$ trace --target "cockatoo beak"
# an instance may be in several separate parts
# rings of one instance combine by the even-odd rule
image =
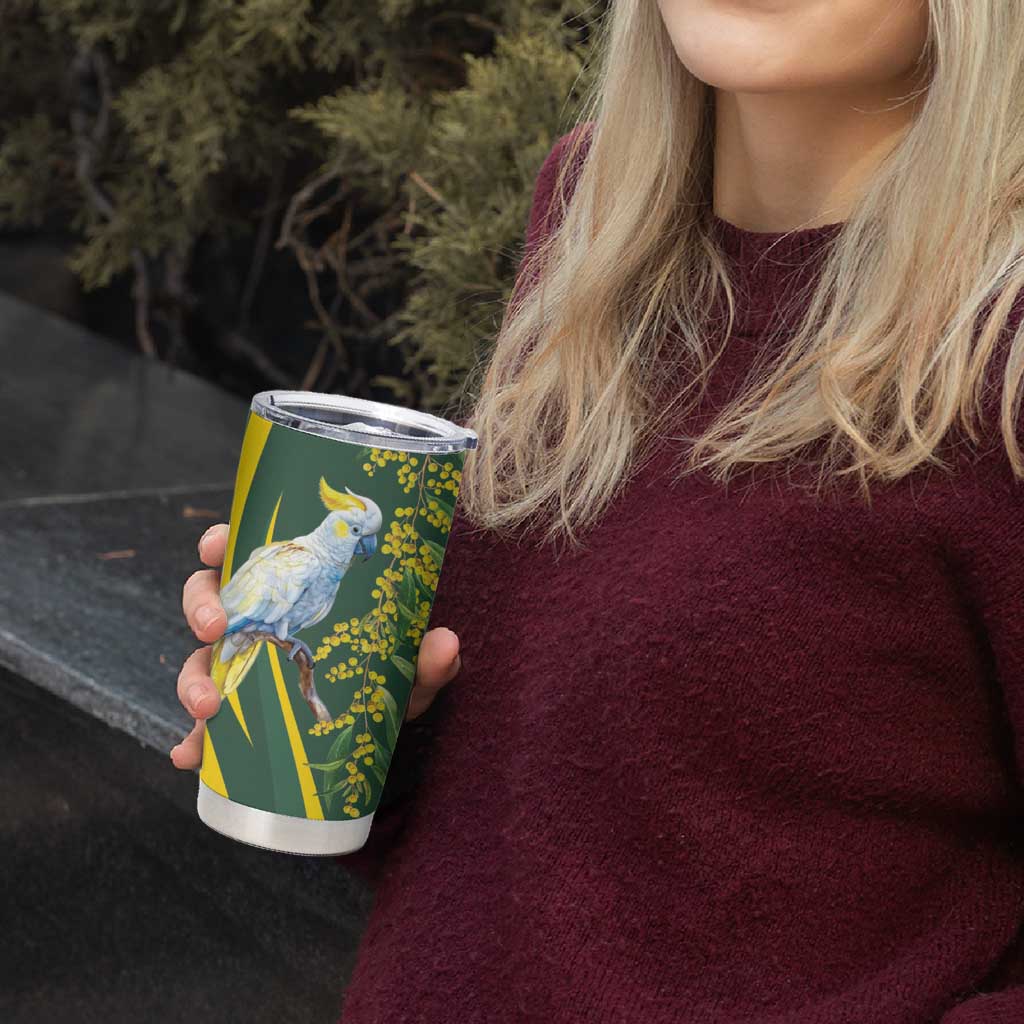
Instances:
[[[377,538],[376,534],[361,536],[355,547],[355,553],[363,555],[364,561],[369,559],[377,550]]]

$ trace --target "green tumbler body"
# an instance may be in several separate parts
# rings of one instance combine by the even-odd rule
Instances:
[[[440,417],[384,403],[310,392],[270,391],[253,398],[238,468],[220,591],[229,626],[211,651],[211,673],[223,697],[218,713],[207,721],[197,809],[204,823],[231,838],[268,849],[306,855],[338,855],[359,849],[367,840],[412,689],[420,643],[427,626],[457,500],[465,452],[478,444],[475,433]]]

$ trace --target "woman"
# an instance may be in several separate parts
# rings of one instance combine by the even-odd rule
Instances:
[[[460,678],[429,711],[434,724],[417,794],[397,802],[351,865],[378,866],[376,903],[344,1005],[348,1024],[528,1021],[669,1024],[1007,1024],[1024,1020],[1024,855],[1020,839],[1024,714],[1024,593],[1019,395],[1024,359],[1017,295],[1024,276],[1024,12],[1005,0],[620,0],[611,8],[597,87],[582,122],[554,146],[538,176],[522,272],[469,417],[481,440],[463,475],[461,498],[409,714],[419,717],[457,671]],[[178,689],[198,728],[171,756],[180,768],[198,764],[202,723],[218,701],[201,651],[185,666]],[[224,626],[212,572],[186,585],[184,609],[200,640],[212,642]],[[200,544],[205,562],[219,565],[226,528],[218,526]]]

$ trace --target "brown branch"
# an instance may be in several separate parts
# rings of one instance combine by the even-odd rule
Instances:
[[[294,194],[288,205],[282,224],[280,234],[274,248],[280,249],[293,246],[295,241],[292,225],[299,212],[318,189],[338,175],[336,169],[332,168],[322,174],[312,179]]]
[[[284,177],[284,163],[280,162],[275,168],[270,185],[270,194],[262,215],[252,259],[240,302],[239,322],[241,331],[247,331],[250,322],[251,312],[257,289],[262,278],[272,238],[273,219],[279,206]]]
[[[347,355],[339,326],[330,316],[324,306],[322,301],[317,273],[317,261],[315,252],[310,258],[311,249],[299,248],[295,250],[298,262],[305,276],[307,284],[307,293],[327,340],[333,345],[340,355],[345,356],[347,361]]]
[[[482,16],[472,13],[457,11],[444,11],[436,14],[427,19],[425,24],[428,28],[441,21],[448,20],[460,20],[471,26],[481,29],[493,35],[500,35],[504,30],[501,25]]]
[[[328,258],[338,276],[343,275],[346,267],[348,244],[352,223],[352,204],[346,202],[342,223],[337,230],[331,233],[324,245]]]
[[[428,182],[416,171],[412,169],[409,173],[410,179],[435,200],[443,206],[448,206],[447,202],[437,189]]]
[[[308,367],[299,388],[305,391],[313,390],[324,365],[329,346],[327,337],[322,337],[313,358]]]
[[[335,277],[340,293],[344,295],[368,324],[379,324],[381,319],[357,293],[347,277],[349,240],[352,222],[352,204],[346,204],[342,225],[328,237],[321,250],[322,256],[335,272]]]
[[[247,359],[268,381],[279,387],[288,389],[293,388],[295,383],[292,377],[277,365],[254,343],[238,331],[226,329],[217,339],[222,350],[233,356]]]
[[[409,202],[406,213],[404,226],[402,230],[402,234],[410,235],[413,227],[413,222],[416,210],[416,197],[415,193],[410,193]]]
[[[465,73],[465,62],[461,57],[442,50],[438,47],[421,47],[419,48],[408,48],[400,51],[399,56],[405,59],[414,59],[418,57],[422,57],[452,66],[462,73]]]
[[[318,722],[330,722],[334,718],[317,693],[314,678],[314,667],[304,650],[300,649],[293,660],[299,671],[299,685],[302,695]],[[249,634],[254,640],[267,642],[285,651],[290,655],[297,645],[292,640],[282,640],[272,633],[266,632],[254,632]]]
[[[87,199],[102,219],[109,221],[114,219],[116,212],[114,205],[95,179],[95,159],[105,143],[109,122],[111,99],[109,79],[104,58],[97,51],[80,48],[72,63],[71,72],[81,81],[93,74],[97,83],[99,96],[99,110],[90,131],[86,112],[79,106],[73,107],[70,116],[76,154],[76,177]],[[158,354],[149,326],[150,288],[148,270],[144,254],[139,247],[132,247],[131,254],[135,277],[133,291],[137,340],[144,354],[151,358]]]
[[[316,315],[322,334],[316,353],[304,376],[304,380],[316,379],[322,367],[325,345],[331,346],[345,365],[349,365],[349,357],[339,324],[324,306],[317,274],[323,270],[326,262],[336,263],[326,257],[324,245],[317,250],[307,241],[306,230],[313,221],[331,210],[344,195],[344,188],[339,182],[329,200],[310,207],[317,192],[339,177],[339,168],[334,165],[310,181],[295,193],[288,205],[275,248],[279,249],[288,248],[292,250],[306,281],[308,297]],[[347,237],[347,226],[343,232]]]
[[[135,325],[137,338],[144,354],[150,357],[155,357],[157,353],[156,345],[149,328],[150,287],[148,271],[144,255],[138,248],[132,250],[132,260],[135,273],[135,278],[132,293],[135,304]]]
[[[335,190],[328,199],[314,206],[306,207],[301,217],[301,228],[306,228],[320,217],[332,211],[345,196],[345,187],[339,182]]]

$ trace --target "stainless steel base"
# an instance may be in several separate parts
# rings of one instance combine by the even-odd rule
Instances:
[[[234,802],[218,794],[200,781],[197,803],[198,815],[203,822],[216,831],[230,838],[267,850],[311,856],[331,856],[354,852],[364,845],[368,837],[374,814],[343,821],[315,820],[273,813]]]

